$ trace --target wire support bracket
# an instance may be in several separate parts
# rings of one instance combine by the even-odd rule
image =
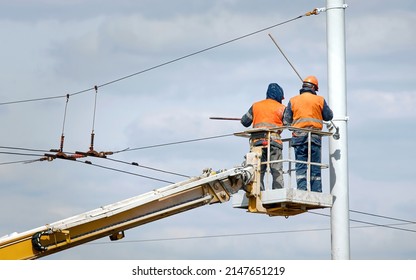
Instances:
[[[317,15],[321,13],[321,12],[325,12],[332,9],[344,9],[348,8],[348,4],[344,4],[341,6],[327,7],[317,8],[313,9],[313,10],[306,13],[305,12],[305,16]]]

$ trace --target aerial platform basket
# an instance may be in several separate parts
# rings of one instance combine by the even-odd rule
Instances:
[[[329,194],[301,190],[290,188],[284,188],[280,189],[276,189],[263,191],[260,192],[260,197],[261,203],[264,208],[266,214],[270,216],[291,216],[303,213],[312,210],[332,207],[333,200],[333,196]],[[241,190],[232,196],[232,204],[234,208],[249,209],[249,197],[245,191]]]
[[[290,138],[286,139],[281,139],[283,144],[287,144],[288,147],[282,149],[287,151],[288,157],[275,161],[271,161],[269,157],[266,162],[261,162],[261,157],[262,149],[267,148],[270,152],[270,137],[267,143],[267,147],[255,147],[251,146],[251,151],[246,156],[246,164],[255,166],[257,171],[252,183],[245,190],[241,190],[234,194],[232,198],[232,203],[234,208],[246,209],[250,212],[267,214],[270,216],[292,216],[316,209],[328,208],[332,207],[334,197],[330,194],[311,191],[309,177],[311,165],[316,165],[323,169],[328,168],[327,164],[311,162],[310,151],[307,162],[299,161],[291,158],[292,148],[290,144]],[[266,172],[270,173],[270,163],[280,162],[287,166],[287,170],[282,170],[284,174],[289,175],[284,188],[278,189],[272,189],[270,185],[269,174],[264,178],[265,190],[260,191],[260,173],[261,165],[267,165]],[[309,152],[311,149],[311,133],[318,134],[322,136],[331,136],[331,132],[318,131],[310,129],[300,129],[292,127],[279,127],[275,128],[257,128],[248,130],[243,132],[235,133],[236,136],[251,138],[252,134],[262,132],[269,137],[273,132],[287,130],[301,130],[308,133],[309,143]],[[307,165],[307,190],[299,190],[291,186],[292,174],[295,170],[294,165],[297,163],[303,163]]]

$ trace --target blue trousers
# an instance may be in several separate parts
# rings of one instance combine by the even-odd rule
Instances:
[[[311,191],[318,192],[322,192],[321,173],[321,166],[311,165],[310,176],[310,181]],[[296,174],[297,188],[300,190],[307,190],[307,164],[300,163],[296,163]],[[295,152],[295,156],[296,160],[303,161],[307,162],[308,158],[308,143],[293,146]],[[321,146],[311,143],[311,162],[321,163]]]

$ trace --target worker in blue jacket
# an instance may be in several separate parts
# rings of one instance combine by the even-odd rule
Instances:
[[[319,88],[316,76],[308,76],[303,81],[302,87],[299,95],[291,98],[285,110],[283,121],[285,125],[301,128],[306,128],[314,130],[322,130],[323,125],[323,121],[330,121],[333,117],[333,113],[323,97],[316,94]],[[308,161],[308,133],[304,131],[294,129],[292,134],[291,145],[294,147],[296,160],[305,162]],[[321,135],[312,132],[311,137],[311,162],[321,163]],[[318,192],[322,192],[321,173],[321,167],[317,165],[311,165],[310,180],[311,191]],[[307,190],[307,165],[303,163],[296,163],[296,174],[297,188],[301,190]]]

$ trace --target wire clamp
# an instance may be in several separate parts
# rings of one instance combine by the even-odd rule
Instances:
[[[305,12],[305,16],[317,15],[321,13],[321,12],[325,12],[326,10],[326,8],[317,8],[313,9],[313,10],[306,13]]]

